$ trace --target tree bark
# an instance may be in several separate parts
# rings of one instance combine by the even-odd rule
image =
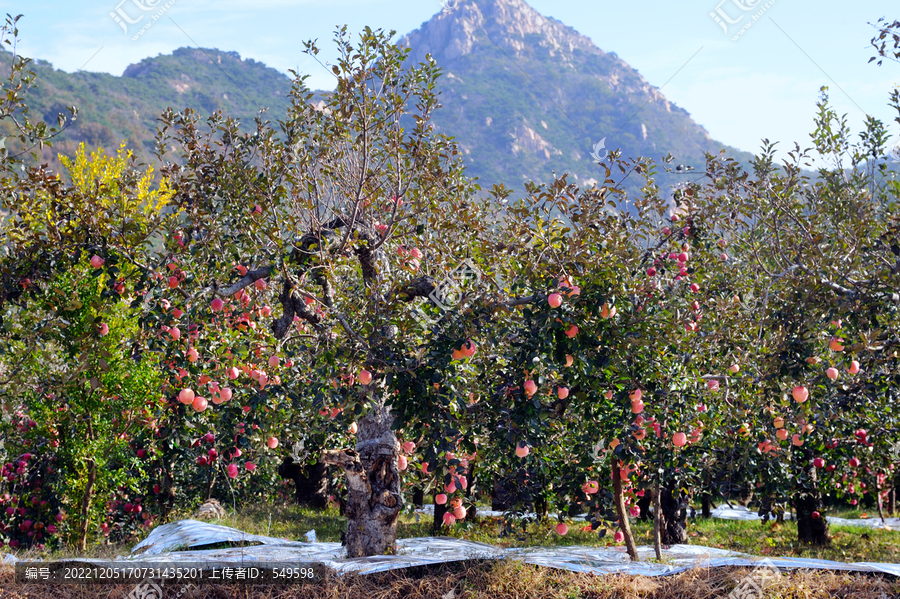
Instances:
[[[653,530],[654,544],[654,549],[657,561],[662,561],[661,546],[661,526],[665,519],[660,515],[662,514],[660,502],[661,489],[658,483],[653,491],[654,515],[654,526]]]
[[[685,544],[688,540],[686,525],[686,511],[683,506],[679,491],[661,487],[659,501],[661,517],[660,528],[663,545]]]
[[[92,500],[92,494],[93,488],[96,478],[96,462],[92,459],[87,459],[86,464],[88,468],[88,474],[87,481],[81,505],[81,522],[79,523],[77,543],[77,549],[83,553],[86,549],[86,542],[90,520],[90,508]]]
[[[711,499],[709,494],[703,494],[701,498],[702,511],[701,514],[702,518],[706,519],[711,518]]]
[[[614,499],[619,520],[620,529],[623,533],[627,552],[632,561],[637,561],[639,559],[631,529],[628,515],[625,504],[622,488],[621,471],[619,465],[619,460],[613,455],[612,462],[612,472],[614,495]]]
[[[825,545],[831,542],[826,518],[822,514],[822,498],[817,485],[817,470],[812,464],[812,453],[808,450],[804,449],[798,451],[795,455],[805,472],[807,482],[794,493],[793,502],[798,531],[798,539],[801,544],[816,545]],[[814,513],[818,513],[818,517],[814,517]]]
[[[447,504],[438,504],[433,502],[434,507],[432,529],[433,536],[441,536],[444,528],[443,519],[447,511]]]
[[[344,542],[348,557],[363,557],[396,553],[396,523],[403,505],[400,493],[400,480],[397,462],[400,450],[400,444],[391,428],[393,420],[388,407],[376,406],[364,417],[359,420],[356,449],[324,451],[321,458],[324,463],[341,467],[347,479],[348,494],[346,512],[348,519]]]

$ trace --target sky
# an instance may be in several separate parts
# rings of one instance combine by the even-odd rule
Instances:
[[[536,10],[575,28],[606,52],[615,52],[675,104],[687,110],[717,141],[755,153],[763,138],[778,142],[782,157],[796,143],[809,148],[819,89],[826,85],[837,114],[846,114],[851,131],[860,131],[867,113],[884,121],[891,136],[891,146],[900,139],[900,127],[887,103],[890,90],[900,84],[900,64],[887,61],[880,67],[867,61],[875,54],[869,43],[877,18],[900,19],[900,7],[895,0],[703,0],[626,2],[606,0],[526,0]],[[314,90],[334,87],[330,72],[303,53],[303,41],[317,38],[324,63],[335,56],[331,42],[336,26],[346,24],[352,33],[369,26],[406,34],[446,7],[436,0],[84,0],[76,3],[59,0],[0,0],[2,13],[25,14],[20,23],[20,54],[49,61],[58,69],[96,71],[120,75],[129,64],[185,46],[235,51],[286,73],[291,68],[311,76],[308,83]]]

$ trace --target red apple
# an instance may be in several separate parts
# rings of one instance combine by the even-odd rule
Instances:
[[[852,468],[857,468],[860,464],[861,463],[859,459],[855,457],[854,457],[849,460],[849,466]]]
[[[272,436],[267,439],[267,445],[270,449],[274,449],[278,447],[279,443],[279,441],[276,437]]]
[[[198,396],[194,398],[192,403],[192,407],[195,411],[200,412],[204,411],[208,406],[208,402],[204,397]]]
[[[446,494],[442,493],[435,495],[435,503],[439,505],[443,505],[447,503],[448,498]]]
[[[211,306],[212,311],[217,312],[221,311],[224,306],[224,301],[220,298],[216,298],[212,300],[210,307]]]
[[[266,281],[263,279],[257,279],[254,284],[255,286],[258,290],[262,290],[266,289],[267,285]]]
[[[566,535],[568,531],[568,527],[566,523],[562,522],[561,522],[556,525],[555,529],[558,534],[562,536]]]
[[[531,452],[528,446],[519,444],[516,448],[515,452],[518,458],[522,458],[526,457]]]
[[[574,338],[577,334],[579,330],[579,328],[575,325],[571,325],[571,327],[565,331],[566,336],[570,338]]]
[[[189,388],[184,388],[186,389],[182,389],[178,395],[178,401],[186,405],[192,403],[195,398],[195,394],[193,390]]]
[[[90,261],[92,268],[97,269],[103,266],[105,262],[103,258],[95,254]]]
[[[826,374],[829,379],[834,380],[838,377],[839,374],[837,369],[833,367],[831,367],[826,370]]]
[[[685,433],[681,432],[678,432],[672,435],[673,443],[676,447],[682,447],[686,445],[687,441],[687,437]]]
[[[537,386],[534,381],[529,379],[530,380],[525,381],[524,385],[524,389],[527,396],[530,397],[535,394],[537,390]]]
[[[372,380],[372,373],[367,370],[361,370],[358,375],[358,379],[361,385],[368,385]]]
[[[548,303],[551,308],[558,308],[562,303],[562,299],[561,295],[557,293],[552,293],[548,298]]]
[[[822,468],[825,466],[825,462],[823,458],[819,457],[815,458],[814,457],[813,463],[814,467],[818,468]]]
[[[857,374],[860,370],[860,365],[858,361],[854,360],[850,362],[852,363],[851,364],[847,371],[851,374]]]
[[[792,391],[792,395],[794,399],[797,403],[801,403],[805,402],[808,398],[809,394],[808,389],[804,386],[796,386]]]
[[[358,426],[356,422],[353,422],[348,428],[349,433],[352,434],[356,434],[358,430]]]
[[[557,394],[560,399],[565,399],[568,397],[569,393],[569,389],[565,387],[558,387]]]

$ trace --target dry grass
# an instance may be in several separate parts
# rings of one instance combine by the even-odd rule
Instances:
[[[742,568],[695,569],[673,576],[654,578],[621,575],[597,576],[531,566],[510,560],[497,562],[466,562],[426,568],[407,569],[363,576],[330,576],[309,584],[290,586],[234,586],[210,584],[188,588],[180,599],[520,599],[709,599],[727,596],[751,570]],[[900,597],[900,580],[875,576],[817,571],[784,571],[780,579],[767,586],[765,596],[786,599],[875,599]],[[39,585],[15,585],[12,568],[0,568],[0,599],[127,599],[135,585],[105,586],[93,588],[75,586],[55,587]],[[168,586],[163,597],[175,597],[180,587]]]

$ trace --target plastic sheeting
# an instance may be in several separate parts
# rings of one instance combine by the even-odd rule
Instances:
[[[849,519],[827,516],[828,524],[847,526],[852,526],[891,530],[900,530],[900,518],[885,518],[884,522],[879,518],[855,519]],[[756,512],[742,506],[733,506],[735,507],[722,506],[711,511],[711,517],[732,520],[759,520],[760,518]],[[785,513],[785,519],[791,519],[791,513]]]
[[[124,564],[131,562],[168,564],[189,563],[210,563],[239,565],[274,563],[319,563],[341,574],[353,572],[363,574],[395,569],[467,560],[516,559],[530,564],[600,575],[618,573],[651,576],[671,575],[696,567],[743,566],[756,567],[761,558],[725,550],[693,545],[676,545],[663,550],[663,564],[649,561],[654,555],[652,546],[638,547],[640,562],[630,562],[623,546],[603,547],[553,547],[501,548],[477,542],[441,537],[399,539],[397,555],[348,559],[341,544],[334,542],[303,542],[246,533],[230,527],[192,520],[183,520],[158,527],[128,555],[113,560]],[[779,568],[799,568],[884,573],[900,577],[900,564],[874,563],[844,563],[822,560],[791,558],[768,558],[767,563]],[[214,549],[201,547],[229,542],[238,546]],[[2,563],[15,563],[15,556],[5,555]],[[88,557],[76,561],[92,562]],[[753,519],[743,516],[730,519]],[[733,509],[733,516],[742,511]]]
[[[654,556],[652,547],[642,546],[638,548],[641,561],[630,562],[623,546],[603,547],[555,547],[501,548],[481,543],[451,538],[435,537],[399,539],[397,555],[347,559],[339,542],[310,543],[245,533],[236,529],[204,522],[185,520],[158,527],[128,555],[115,561],[149,563],[205,563],[238,564],[278,562],[285,563],[319,563],[342,574],[353,572],[363,574],[395,569],[465,560],[504,559],[517,559],[530,564],[574,571],[601,574],[621,573],[650,576],[670,575],[697,567],[741,566],[756,567],[761,558],[725,550],[693,545],[676,545],[663,550],[664,564],[647,561]],[[787,558],[769,558],[767,563],[780,568],[819,569],[884,573],[900,577],[900,564],[872,563],[847,564],[823,560]],[[254,543],[246,546],[204,550],[200,547],[220,543]]]

